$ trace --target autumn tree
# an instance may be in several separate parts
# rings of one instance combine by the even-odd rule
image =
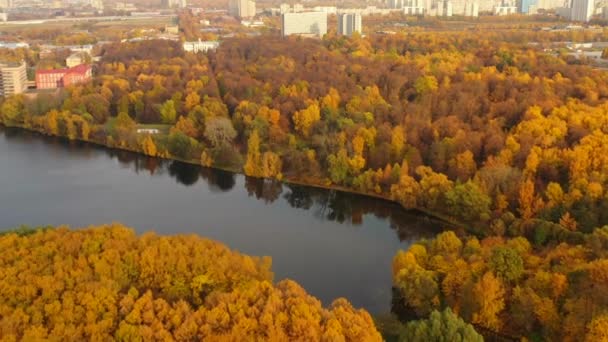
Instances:
[[[437,311],[433,311],[430,315],[428,319],[410,322],[402,328],[399,339],[405,341],[471,341],[476,341],[480,342],[484,340],[482,335],[478,334],[472,326],[464,322],[461,318],[456,315],[448,308],[441,312]]]

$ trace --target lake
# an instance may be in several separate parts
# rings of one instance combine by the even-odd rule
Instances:
[[[152,230],[160,234],[195,233],[223,243],[235,250],[252,255],[272,257],[275,281],[287,278],[297,281],[311,294],[322,300],[325,306],[338,297],[346,297],[357,307],[362,307],[375,314],[389,312],[391,303],[391,264],[394,254],[422,237],[430,237],[437,232],[438,224],[426,217],[404,210],[395,203],[352,194],[251,178],[228,172],[138,155],[133,153],[108,149],[80,142],[70,142],[20,130],[0,128],[0,228],[7,229],[24,224],[32,226],[66,224],[76,228],[119,221],[141,233]]]

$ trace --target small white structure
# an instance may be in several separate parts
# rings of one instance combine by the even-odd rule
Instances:
[[[593,43],[569,43],[571,44],[567,44],[567,48],[571,50],[590,49],[593,47]]]
[[[179,34],[179,26],[177,25],[165,25],[164,31],[167,33],[172,34]]]
[[[151,128],[140,128],[135,131],[139,134],[159,134],[160,132],[160,130],[159,129]]]
[[[79,45],[67,46],[67,47],[71,52],[76,53],[81,52],[86,53],[90,55],[92,54],[93,46],[92,44],[88,44],[84,45]]]
[[[23,42],[12,43],[14,42],[0,42],[0,48],[14,49],[25,48],[27,49],[31,46],[27,43]]]
[[[183,43],[183,49],[188,52],[198,53],[199,52],[203,52],[205,53],[211,50],[216,50],[219,46],[220,45],[219,41],[202,41],[199,39],[198,41],[186,42]]]
[[[245,26],[246,27],[262,27],[265,25],[263,21],[259,20],[241,20],[241,25]]]

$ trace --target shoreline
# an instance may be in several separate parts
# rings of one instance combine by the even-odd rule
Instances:
[[[72,141],[89,144],[102,148],[119,151],[124,151],[152,158],[156,158],[168,161],[175,161],[205,168],[220,170],[247,177],[277,181],[283,184],[290,184],[300,186],[305,186],[330,191],[338,191],[359,196],[363,196],[374,199],[386,201],[399,206],[402,210],[416,212],[427,217],[448,228],[457,230],[463,228],[463,224],[454,221],[440,214],[427,209],[418,207],[412,208],[405,208],[398,202],[385,195],[374,193],[369,193],[338,185],[328,185],[301,180],[289,177],[284,177],[280,180],[275,178],[260,178],[246,175],[243,171],[224,167],[210,166],[205,166],[200,163],[193,160],[186,160],[173,156],[169,157],[155,156],[151,156],[146,154],[142,151],[120,146],[110,146],[99,141],[93,140],[84,140],[80,138],[70,139],[66,136],[49,134],[45,132],[34,129],[21,126],[8,126],[4,123],[0,123],[0,127],[7,129],[14,129],[21,130],[42,135],[42,136],[58,138],[70,142]]]

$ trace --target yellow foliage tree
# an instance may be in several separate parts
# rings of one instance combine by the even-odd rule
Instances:
[[[315,102],[304,109],[294,113],[293,118],[296,130],[304,136],[308,138],[312,125],[320,120],[320,112],[319,105]]]

